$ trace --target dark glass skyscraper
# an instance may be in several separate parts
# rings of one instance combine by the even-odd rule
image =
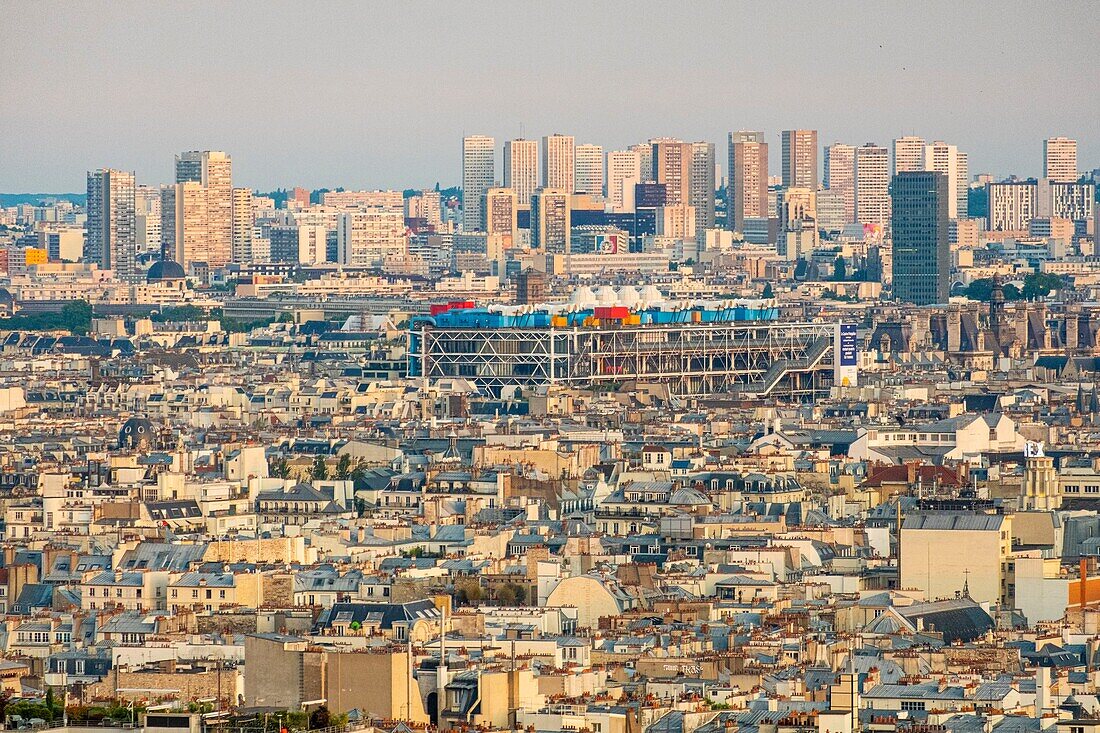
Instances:
[[[948,236],[949,218],[948,181],[945,174],[929,171],[898,172],[892,183],[893,282],[894,295],[902,301],[922,305],[947,302],[949,298],[951,257]]]

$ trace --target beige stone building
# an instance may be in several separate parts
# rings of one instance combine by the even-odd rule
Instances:
[[[176,160],[176,183],[197,182],[203,186],[207,193],[206,199],[210,241],[211,265],[223,264],[229,260],[232,250],[232,161],[230,156],[222,151],[191,151],[180,154]]]
[[[418,685],[411,677],[411,666],[407,647],[388,647],[378,650],[365,650],[349,652],[325,652],[325,697],[332,712],[344,712],[356,708],[370,713],[372,717],[409,720],[424,723],[428,721]]]
[[[1007,603],[1011,598],[1009,560],[1012,550],[1012,518],[1004,515],[956,512],[914,513],[905,518],[901,532],[901,557],[900,584],[903,589],[917,588],[923,590],[928,600],[952,598],[965,590],[976,602]]]
[[[423,723],[429,722],[419,687],[412,677],[412,667],[407,646],[395,645],[372,649],[322,649],[303,638],[280,634],[252,634],[245,638],[246,671],[244,689],[245,704],[249,706],[300,709],[303,703],[323,699],[332,712],[338,714],[358,709],[371,718],[402,719]]]

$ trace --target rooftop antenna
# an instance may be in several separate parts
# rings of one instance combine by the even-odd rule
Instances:
[[[408,634],[407,645],[408,667],[409,680],[406,684],[406,719],[411,721],[411,689],[414,676],[413,649],[412,633]],[[437,710],[440,703],[437,700]]]
[[[446,609],[447,603],[442,603],[442,617],[440,633],[440,659],[437,669],[436,679],[437,687],[437,721],[440,721],[440,713],[442,712],[445,698],[447,679],[446,646]]]

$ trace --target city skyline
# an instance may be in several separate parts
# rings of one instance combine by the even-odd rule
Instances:
[[[536,28],[553,20],[552,10],[513,7],[504,19],[490,10],[462,14],[436,6],[348,9],[338,27],[322,15],[289,19],[289,6],[274,5],[248,15],[248,25],[235,21],[236,7],[116,5],[94,9],[46,4],[14,12],[21,30],[0,53],[6,72],[2,88],[23,100],[0,111],[0,192],[72,192],[81,190],[86,172],[106,166],[136,172],[138,182],[171,183],[174,152],[195,149],[228,150],[235,156],[234,181],[261,190],[282,187],[406,188],[456,185],[461,175],[460,137],[477,134],[495,137],[498,165],[504,140],[562,133],[612,152],[654,137],[709,141],[721,148],[728,131],[762,130],[770,147],[769,170],[778,171],[782,129],[817,129],[819,148],[834,141],[885,146],[905,135],[948,141],[969,153],[970,173],[1042,175],[1042,140],[1060,135],[1078,140],[1081,170],[1100,166],[1100,142],[1093,133],[1100,103],[1089,84],[1100,72],[1100,63],[1087,55],[1066,69],[1059,85],[1050,85],[1037,55],[1029,62],[1029,44],[1056,36],[1068,46],[1085,47],[1097,28],[1083,2],[1000,13],[944,5],[886,9],[871,17],[854,5],[787,13],[781,22],[760,9],[707,5],[676,13],[669,9],[642,17],[614,4],[584,10],[566,34],[490,32],[502,23],[511,28]],[[635,41],[613,47],[595,42],[612,28]],[[182,22],[194,25],[197,39],[157,31]],[[738,43],[739,72],[732,78],[726,71],[730,41]],[[884,33],[850,33],[856,23],[877,23]],[[419,36],[425,42],[414,59],[405,53],[409,38]],[[659,25],[668,42],[655,45],[642,42]],[[851,40],[841,50],[824,44],[841,32]],[[514,59],[503,67],[483,63],[487,55]],[[986,38],[998,38],[997,50],[987,50]],[[957,30],[941,41],[944,24]]]
[[[1100,733],[1100,64],[1092,52],[1100,26],[1094,3],[728,3],[470,3],[8,1],[0,62],[0,704],[5,729],[43,733]]]

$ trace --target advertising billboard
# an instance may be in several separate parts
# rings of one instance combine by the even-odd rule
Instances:
[[[601,254],[614,254],[625,253],[627,249],[625,242],[621,242],[622,237],[619,233],[600,235],[597,239],[595,250]]]
[[[853,386],[857,385],[859,347],[858,343],[856,325],[848,323],[838,323],[836,327],[834,338],[834,384],[841,386]]]

